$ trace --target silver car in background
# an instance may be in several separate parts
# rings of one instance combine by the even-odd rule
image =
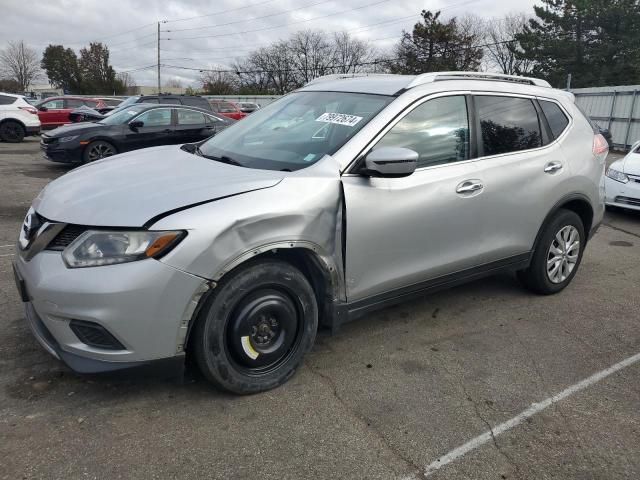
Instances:
[[[33,202],[20,233],[15,273],[30,327],[45,349],[79,372],[99,372],[162,362],[182,364],[188,351],[207,378],[219,387],[242,395],[277,387],[292,376],[312,346],[319,325],[334,331],[343,323],[377,309],[439,289],[505,270],[517,271],[523,284],[539,294],[553,294],[565,288],[576,274],[587,242],[602,220],[604,208],[603,176],[607,145],[575,106],[572,95],[552,88],[542,80],[490,74],[447,72],[408,76],[322,77],[273,103],[203,143],[152,148],[119,155],[77,169],[50,183]]]

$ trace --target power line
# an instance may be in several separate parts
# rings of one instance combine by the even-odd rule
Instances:
[[[252,17],[247,19],[224,23],[195,27],[181,29],[167,30],[162,31],[165,32],[173,32],[188,31],[205,29],[238,24],[256,20],[260,20],[265,18],[269,18],[300,10],[312,7],[323,4],[330,3],[334,2],[334,0],[322,0],[322,1],[294,8],[276,13],[269,14],[264,16]]]
[[[179,19],[169,20],[165,20],[164,24],[165,23],[173,23],[186,21],[201,18],[233,12],[242,10],[258,6],[269,3],[271,3],[276,0],[266,0],[264,1],[236,8],[214,12],[212,13],[183,18]]]
[[[311,18],[294,22],[289,22],[278,25],[256,29],[224,34],[209,35],[189,37],[184,37],[168,38],[165,40],[182,40],[206,38],[213,38],[257,32],[275,29],[292,25],[300,24],[341,14],[353,11],[360,10],[389,2],[390,0],[381,0],[376,2],[345,10]]]

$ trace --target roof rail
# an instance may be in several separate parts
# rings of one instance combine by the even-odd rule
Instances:
[[[407,89],[420,85],[445,80],[472,80],[495,81],[509,82],[532,85],[543,87],[551,88],[551,86],[547,81],[535,78],[495,73],[453,71],[455,72],[432,72],[419,75],[406,86]]]
[[[331,74],[318,77],[312,80],[305,84],[305,86],[320,83],[327,81],[337,80],[350,78],[367,77],[392,77],[396,76],[391,74],[369,73],[345,73],[343,74]]]

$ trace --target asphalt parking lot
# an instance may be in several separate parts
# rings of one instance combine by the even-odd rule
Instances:
[[[588,247],[578,276],[563,293],[550,297],[535,296],[522,289],[510,275],[483,280],[379,312],[344,327],[337,336],[321,335],[301,370],[289,383],[274,391],[245,398],[221,394],[194,374],[183,385],[157,378],[76,375],[45,352],[28,331],[11,272],[13,245],[27,207],[43,186],[68,170],[40,158],[37,138],[16,145],[0,143],[0,479],[43,478],[388,479],[415,478],[453,479],[640,479],[640,363],[629,359],[640,352],[640,214],[610,213]]]

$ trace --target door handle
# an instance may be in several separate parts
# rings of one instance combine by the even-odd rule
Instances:
[[[457,186],[456,193],[461,194],[466,194],[476,192],[482,190],[484,187],[482,183],[478,181],[474,180],[468,180],[463,182]]]
[[[563,168],[562,162],[554,161],[549,163],[545,166],[544,171],[546,173],[553,173]]]

